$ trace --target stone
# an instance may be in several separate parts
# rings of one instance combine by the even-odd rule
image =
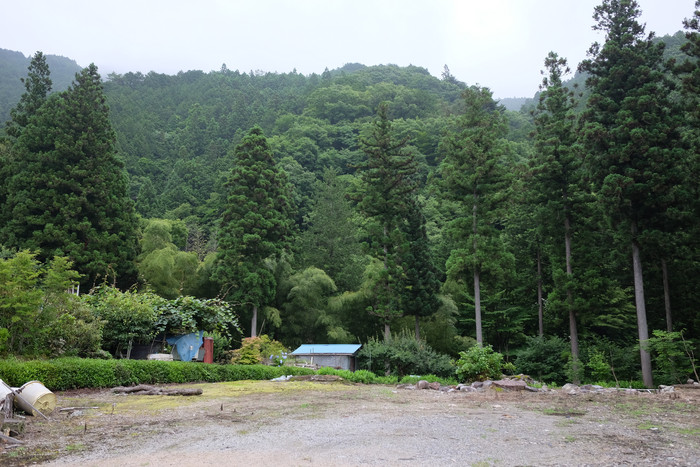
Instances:
[[[507,379],[505,380],[493,381],[493,385],[500,388],[508,390],[515,390],[520,391],[524,390],[527,386],[526,382],[522,380],[513,380]]]
[[[440,390],[441,384],[438,382],[432,382],[428,384],[429,389],[436,390]]]
[[[428,381],[424,380],[419,380],[416,385],[416,389],[427,389],[429,388],[429,384]]]
[[[675,392],[675,390],[674,386],[672,386],[660,385],[659,388],[661,393],[670,393]]]

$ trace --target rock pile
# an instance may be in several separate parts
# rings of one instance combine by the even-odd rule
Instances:
[[[482,392],[494,388],[510,391],[547,392],[559,392],[573,396],[581,394],[593,394],[616,393],[622,392],[626,394],[635,395],[643,392],[648,393],[652,392],[671,393],[675,392],[675,387],[660,385],[658,389],[606,388],[602,386],[589,384],[583,385],[579,385],[568,383],[563,386],[558,390],[548,388],[546,384],[542,384],[535,381],[525,375],[519,375],[513,377],[492,381],[491,380],[474,382],[470,384],[459,384],[456,386],[443,386],[436,382],[430,382],[423,380],[418,381],[415,385],[399,385],[398,388],[409,389],[429,389],[447,392],[457,391],[466,392]],[[683,386],[693,386],[698,385],[698,383],[694,382]]]

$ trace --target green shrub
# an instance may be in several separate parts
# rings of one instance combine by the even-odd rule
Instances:
[[[364,344],[358,355],[358,367],[369,370],[377,374],[384,374],[388,371],[390,375],[401,377],[411,374],[421,375],[426,374],[434,374],[439,376],[448,377],[454,374],[454,367],[449,356],[435,352],[430,346],[423,341],[417,341],[412,333],[403,332],[397,336],[392,336],[389,341],[381,340],[373,338]]]
[[[517,352],[515,364],[518,372],[526,374],[539,381],[549,383],[563,384],[567,382],[567,366],[569,351],[569,345],[562,339],[558,337],[536,337],[527,339],[525,347]]]
[[[457,368],[456,372],[460,381],[466,382],[483,381],[489,379],[500,379],[502,375],[503,355],[494,351],[490,345],[484,346],[475,345],[465,352],[463,351],[459,353],[460,357],[457,363]]]
[[[125,352],[130,343],[145,342],[150,342],[157,332],[156,324],[158,316],[156,309],[159,304],[163,303],[164,299],[152,293],[138,293],[134,291],[122,292],[113,287],[101,286],[90,294],[81,296],[82,300],[91,307],[95,316],[106,323],[103,329],[103,348],[107,349],[115,355]]]
[[[607,361],[606,355],[604,355],[601,351],[597,350],[590,354],[586,366],[589,371],[593,381],[610,381],[612,376],[610,364]]]
[[[271,339],[266,335],[262,335],[257,337],[252,337],[243,339],[241,347],[233,352],[231,363],[245,365],[251,365],[272,362],[277,357],[288,354],[288,350],[279,342]]]
[[[654,330],[653,335],[644,345],[645,349],[651,353],[654,363],[654,377],[657,382],[661,384],[670,384],[685,383],[689,376],[692,376],[696,370],[696,362],[694,356],[693,342],[683,338],[683,331],[671,332],[659,330]]]

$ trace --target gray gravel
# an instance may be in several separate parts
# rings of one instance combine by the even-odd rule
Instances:
[[[612,408],[631,403],[644,405],[656,399],[621,395],[614,398],[591,395],[585,399],[559,394],[505,394],[492,391],[481,393],[422,391],[371,386],[350,387],[337,391],[305,390],[290,394],[253,394],[222,400],[200,402],[144,420],[142,424],[128,424],[124,418],[118,418],[113,430],[84,449],[56,460],[51,465],[109,466],[266,465],[381,466],[427,464],[453,465],[698,465],[700,422],[691,412],[689,419],[640,427],[646,418],[638,416],[634,409],[618,413]],[[695,422],[686,435],[676,426]],[[697,416],[697,401],[691,401],[690,406]],[[553,415],[551,406],[560,411]]]

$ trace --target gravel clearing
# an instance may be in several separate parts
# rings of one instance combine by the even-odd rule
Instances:
[[[345,384],[341,382],[271,382],[267,381],[184,385],[179,387],[202,388],[202,396],[147,396],[117,395],[108,390],[58,393],[59,407],[100,407],[53,414],[49,422],[31,419],[22,438],[24,445],[1,453],[1,465],[110,466],[270,465],[375,466],[410,465],[425,462],[442,465],[700,465],[700,390],[690,388],[664,394],[627,394],[623,392],[568,395],[559,390],[545,393],[512,392],[493,389],[470,393]]]

